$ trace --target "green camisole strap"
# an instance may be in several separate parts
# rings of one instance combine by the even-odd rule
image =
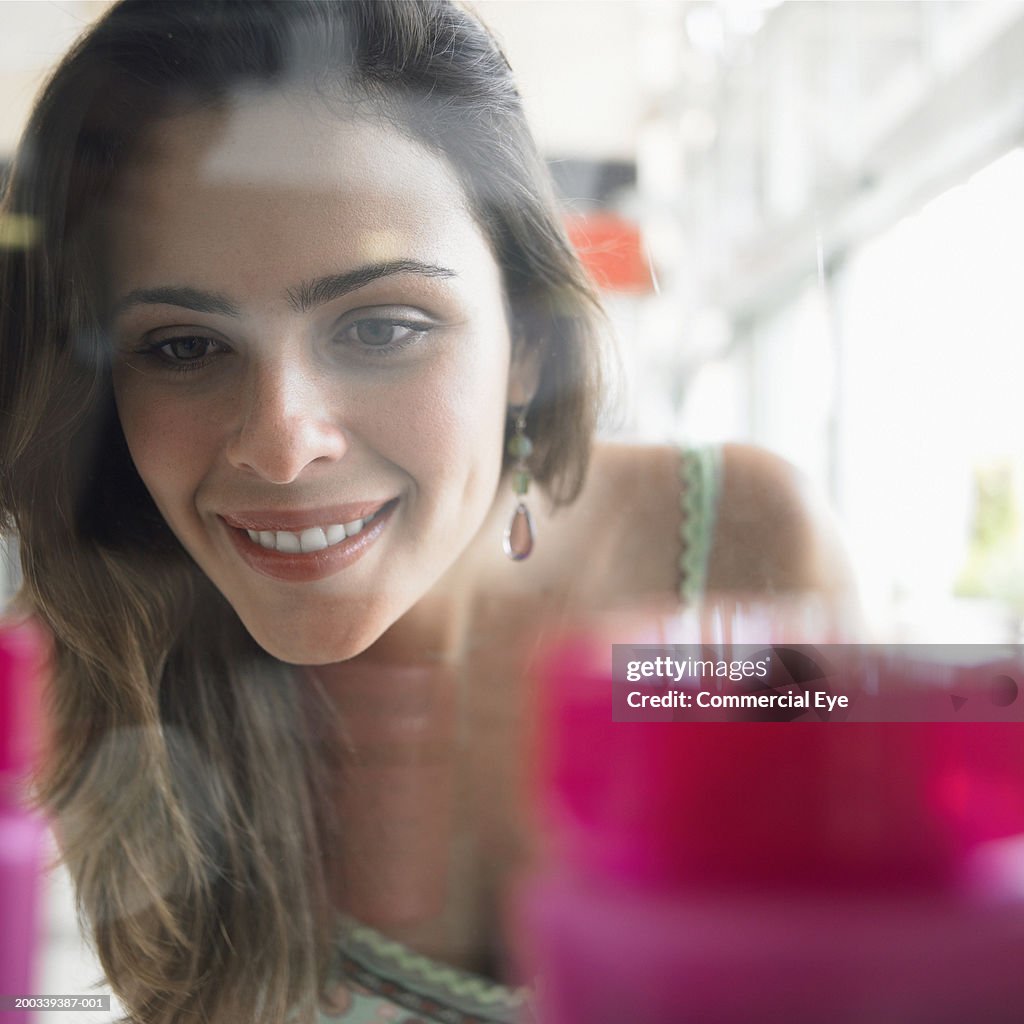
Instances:
[[[721,447],[716,445],[681,448],[680,452],[681,550],[679,561],[679,596],[686,605],[700,601],[705,591],[709,558],[713,542],[721,479]]]
[[[395,1024],[533,1024],[536,1018],[532,992],[525,988],[510,988],[421,955],[347,916],[339,913],[332,980],[321,1006],[320,1024],[377,1024],[386,1020]]]

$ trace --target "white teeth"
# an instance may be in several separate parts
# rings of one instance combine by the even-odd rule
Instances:
[[[346,531],[344,525],[338,524],[327,527],[326,532],[326,540],[328,545],[333,545],[345,539],[346,535]]]
[[[279,552],[286,553],[301,553],[301,548],[300,538],[296,534],[284,531],[276,531],[276,547]]]
[[[357,519],[345,524],[333,524],[323,527],[312,527],[297,533],[286,531],[255,530],[247,529],[247,534],[252,541],[269,550],[276,550],[283,553],[311,553],[333,546],[363,530],[375,517],[377,512],[361,519]]]
[[[302,552],[304,553],[322,550],[328,546],[328,542],[324,530],[318,527],[303,530],[299,538]]]
[[[304,529],[299,536],[299,544],[304,555],[307,551],[323,551],[327,546],[327,536],[323,530],[317,526],[312,526],[308,529]]]

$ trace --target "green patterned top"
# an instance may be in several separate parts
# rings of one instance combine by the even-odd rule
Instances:
[[[531,992],[526,988],[511,988],[422,955],[347,916],[339,915],[333,977],[321,1002],[320,1019],[322,1023],[341,1021],[345,1024],[379,1024],[384,1021],[407,1024],[533,1024],[536,1018]]]

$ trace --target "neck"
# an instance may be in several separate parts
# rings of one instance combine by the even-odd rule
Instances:
[[[465,652],[475,611],[488,596],[509,593],[520,588],[530,574],[531,563],[513,563],[502,551],[502,538],[517,504],[509,479],[502,478],[490,509],[475,534],[453,564],[421,599],[381,635],[371,647],[355,658],[353,662],[385,664],[451,664],[461,660]],[[530,503],[535,518],[539,517],[541,496],[539,492]]]

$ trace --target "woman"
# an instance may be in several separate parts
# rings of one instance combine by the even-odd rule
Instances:
[[[514,803],[524,674],[539,643],[565,618],[641,601],[696,600],[704,591],[783,592],[840,587],[833,556],[787,467],[763,452],[732,446],[717,454],[594,445],[600,374],[598,305],[563,235],[505,58],[475,18],[447,2],[136,3],[116,5],[69,54],[39,99],[9,184],[5,210],[36,225],[35,244],[1,256],[2,511],[22,542],[25,604],[54,634],[51,750],[39,785],[106,973],[136,1021],[313,1019],[322,991],[349,1021],[402,1005],[453,1019],[503,1019],[519,1006],[483,980],[494,972],[495,903],[528,846]],[[430,990],[442,965],[478,973],[461,997]],[[405,963],[416,978],[382,984],[371,957]]]

